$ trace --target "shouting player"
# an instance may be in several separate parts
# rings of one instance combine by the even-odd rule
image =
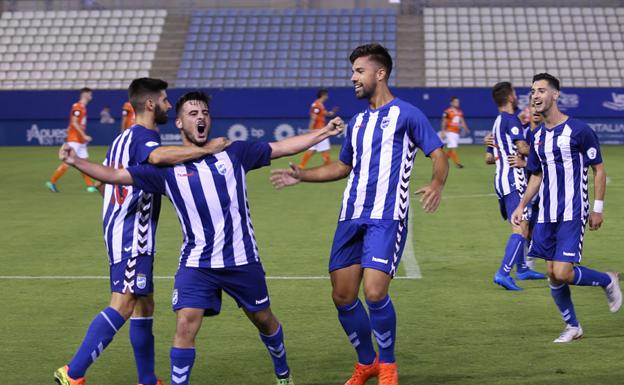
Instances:
[[[324,104],[329,99],[329,94],[327,89],[320,89],[317,94],[317,98],[310,107],[310,115],[309,130],[325,128],[326,122],[326,117],[334,117],[338,108],[334,107],[331,111],[327,111]],[[329,152],[331,148],[331,145],[329,139],[327,139],[317,144],[305,152],[299,165],[300,169],[305,167],[315,152],[321,152],[323,158],[324,164],[329,164],[331,161]]]
[[[378,377],[381,385],[398,385],[398,374],[394,351],[396,337],[396,319],[394,307],[388,293],[391,280],[396,273],[406,240],[409,199],[409,180],[417,147],[432,159],[433,173],[431,183],[416,192],[422,194],[421,201],[425,212],[434,212],[438,207],[448,171],[448,161],[439,138],[422,112],[412,105],[393,96],[387,86],[392,67],[392,60],[386,48],[378,44],[368,44],[356,48],[351,55],[352,77],[356,98],[368,100],[368,108],[354,116],[348,126],[338,162],[306,170],[295,167],[273,171],[271,179],[276,189],[302,182],[321,182],[339,180],[349,175],[329,262],[333,300],[338,311],[338,318],[358,356],[358,362],[347,385],[361,385],[372,377]],[[358,297],[362,280],[369,313],[368,315]],[[375,336],[379,350],[377,357],[371,339],[371,332]]]
[[[450,100],[450,105],[443,113],[441,123],[441,135],[446,141],[447,151],[447,155],[454,163],[457,168],[461,168],[465,167],[461,163],[458,154],[456,150],[459,145],[459,141],[462,129],[464,129],[465,134],[469,134],[470,131],[465,122],[463,112],[460,108],[460,99],[454,95]]]

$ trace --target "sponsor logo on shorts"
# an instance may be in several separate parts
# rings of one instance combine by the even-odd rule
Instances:
[[[375,257],[372,257],[372,261],[375,262],[379,263],[388,264],[388,259],[383,259]]]
[[[116,280],[114,281],[113,282],[114,287],[115,286],[119,284],[120,280]]]
[[[126,252],[130,252],[132,250],[132,246],[127,246],[129,247],[125,247],[124,250]]]
[[[136,281],[137,283],[137,287],[140,289],[145,289],[147,281],[146,276],[143,274],[138,274],[137,277]]]
[[[172,305],[176,305],[178,302],[178,290],[176,289],[174,289],[172,295]]]
[[[570,252],[563,252],[564,257],[565,256],[572,257],[576,256],[576,253]]]
[[[269,297],[267,296],[263,298],[255,301],[255,304],[258,305],[265,303],[269,300]]]

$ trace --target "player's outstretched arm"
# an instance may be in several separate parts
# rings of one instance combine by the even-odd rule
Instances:
[[[538,192],[542,181],[543,176],[541,172],[531,174],[527,187],[518,206],[514,211],[511,218],[511,222],[516,225],[520,225],[523,219],[524,210]]]
[[[309,148],[327,138],[340,134],[344,129],[345,125],[343,121],[340,117],[336,117],[329,122],[324,128],[313,130],[305,134],[299,135],[278,141],[279,142],[271,142],[270,145],[272,149],[271,159],[274,159],[299,153]]]
[[[589,218],[590,231],[598,230],[600,228],[603,221],[603,213],[602,215],[605,194],[606,192],[606,172],[603,164],[602,163],[595,165],[591,165],[594,177],[594,206]]]
[[[120,185],[133,185],[133,180],[131,175],[126,169],[117,169],[90,162],[87,160],[78,157],[73,149],[68,145],[64,143],[59,152],[59,158],[68,165],[71,165],[83,173],[104,183]]]
[[[148,160],[149,164],[161,166],[172,165],[186,162],[192,160],[208,155],[215,154],[222,151],[232,143],[228,138],[220,137],[209,141],[203,146],[163,146],[156,149],[150,153]]]
[[[329,164],[309,169],[301,169],[291,163],[289,169],[278,169],[272,170],[270,180],[274,187],[279,190],[280,189],[297,184],[302,181],[307,182],[324,182],[333,181],[345,178],[351,172],[352,167],[339,160]]]
[[[448,162],[448,158],[440,147],[428,154],[432,161],[432,179],[430,184],[419,189],[414,193],[418,194],[422,194],[420,201],[425,212],[430,213],[434,212],[439,206],[441,199],[441,194],[445,184],[449,169]]]

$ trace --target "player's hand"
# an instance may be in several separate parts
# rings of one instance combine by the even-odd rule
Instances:
[[[88,135],[85,135],[84,138],[87,143],[92,141],[92,137]]]
[[[63,144],[60,149],[59,152],[59,159],[69,165],[71,165],[75,164],[76,156],[77,158],[76,153],[74,149],[70,146],[67,144]]]
[[[511,219],[510,219],[512,224],[519,226],[523,220],[524,212],[524,208],[518,206],[514,211],[512,214]]]
[[[289,169],[276,169],[271,172],[270,180],[273,186],[278,190],[282,189],[282,188],[298,184],[301,180],[301,169],[289,162]]]
[[[485,135],[484,140],[484,144],[488,147],[495,148],[497,147],[494,140],[494,135],[491,133],[489,133]]]
[[[590,231],[594,231],[599,229],[601,226],[603,222],[603,214],[592,211],[589,218],[589,225]]]
[[[513,155],[510,155],[507,157],[508,163],[511,167],[518,168],[525,168],[527,164],[527,161],[521,156],[517,154]]]
[[[325,127],[327,132],[330,136],[334,136],[338,135],[343,132],[343,131],[345,127],[344,121],[339,117],[335,117],[328,123],[326,127]]]
[[[203,147],[207,154],[215,154],[221,152],[227,148],[232,142],[227,138],[223,137],[219,137],[209,140]]]
[[[439,186],[431,184],[419,189],[415,191],[415,194],[422,194],[420,201],[422,205],[423,210],[428,213],[432,213],[437,210],[441,201],[441,197],[443,186]]]
[[[439,132],[439,136],[441,140],[444,140],[446,137],[446,131],[442,130]]]

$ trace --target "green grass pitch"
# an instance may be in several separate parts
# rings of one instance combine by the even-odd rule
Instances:
[[[413,247],[424,278],[416,280],[394,280],[390,290],[398,315],[397,355],[402,384],[521,385],[615,385],[624,383],[624,314],[609,314],[603,291],[598,288],[572,288],[572,294],[586,335],[582,340],[562,346],[551,342],[564,327],[544,281],[520,282],[524,292],[506,292],[490,281],[499,264],[510,228],[500,217],[492,184],[493,167],[484,165],[482,146],[461,146],[459,151],[466,169],[451,169],[439,211],[432,215],[423,213],[415,196],[412,200]],[[52,384],[52,372],[69,360],[80,343],[91,319],[109,302],[108,279],[65,279],[43,280],[8,279],[3,276],[107,276],[108,270],[101,233],[101,197],[86,193],[78,173],[71,169],[59,183],[61,194],[51,194],[43,185],[58,163],[55,148],[1,148],[0,153],[0,295],[0,372],[5,385]],[[269,277],[326,276],[328,256],[345,182],[301,185],[277,192],[269,185],[269,167],[248,173],[250,203],[262,260]],[[330,297],[330,282],[326,280],[269,280],[273,310],[284,324],[289,360],[297,385],[344,384],[356,357],[339,324]],[[197,358],[192,375],[194,384],[274,384],[271,361],[253,326],[226,295],[221,316],[206,318],[197,341]],[[587,234],[584,253],[586,265],[603,270],[623,270],[624,168],[624,147],[605,146],[603,150],[608,179],[604,228]],[[127,325],[88,372],[88,384],[137,384]],[[169,352],[175,321],[169,305],[173,280],[157,279],[155,323],[157,374],[169,383]],[[177,266],[181,232],[170,203],[164,199],[159,228],[155,275],[172,276]],[[425,184],[430,177],[430,161],[418,154],[411,189]],[[101,160],[106,148],[92,147],[92,159]],[[277,160],[272,167],[284,167],[288,160]],[[318,156],[311,163],[320,164]],[[538,270],[545,270],[538,260]]]

